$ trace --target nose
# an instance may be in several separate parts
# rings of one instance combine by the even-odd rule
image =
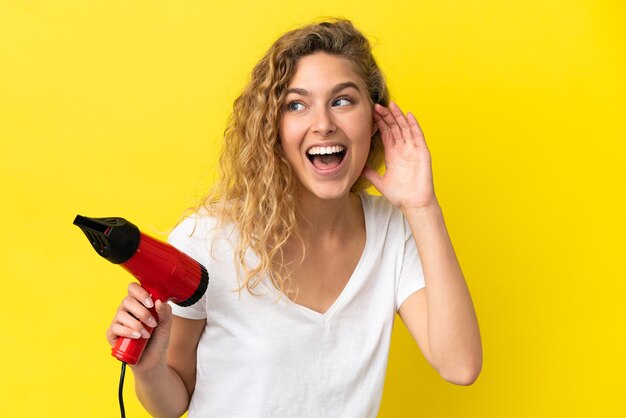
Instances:
[[[331,134],[336,131],[336,126],[329,108],[323,107],[319,107],[314,113],[314,119],[312,125],[313,132],[314,132],[322,136],[327,136]]]

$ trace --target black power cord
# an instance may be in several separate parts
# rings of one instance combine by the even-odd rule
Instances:
[[[122,362],[120,379],[119,384],[119,389],[118,393],[119,401],[120,406],[121,418],[125,418],[125,411],[123,397],[123,387],[125,374],[126,366],[126,362]]]

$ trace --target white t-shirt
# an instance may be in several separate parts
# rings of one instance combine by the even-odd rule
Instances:
[[[425,286],[421,264],[410,228],[400,211],[392,207],[384,198],[361,193],[366,229],[365,248],[356,268],[342,292],[328,310],[322,314],[297,304],[278,292],[267,280],[255,289],[258,295],[252,295],[246,290],[234,291],[238,286],[233,250],[237,235],[232,227],[216,230],[214,218],[207,217],[189,217],[170,234],[169,242],[206,266],[209,276],[208,290],[198,303],[185,308],[172,304],[174,314],[185,318],[206,319],[207,324],[200,338],[197,353],[197,373],[195,391],[190,402],[189,417],[376,417],[379,408],[386,370],[391,333],[396,311],[408,296]],[[246,259],[255,266],[256,257],[250,250]]]

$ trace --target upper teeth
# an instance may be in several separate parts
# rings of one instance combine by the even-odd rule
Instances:
[[[331,154],[341,152],[345,150],[344,146],[339,145],[337,146],[329,146],[325,147],[321,146],[315,146],[309,149],[307,152],[310,155],[314,155]]]

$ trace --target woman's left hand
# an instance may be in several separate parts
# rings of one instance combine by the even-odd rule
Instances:
[[[391,204],[403,211],[432,207],[438,205],[434,190],[431,159],[422,131],[415,117],[409,112],[406,117],[397,104],[391,102],[389,108],[376,104],[374,108],[374,119],[381,134],[385,152],[385,173],[381,176],[373,169],[366,166],[361,175],[371,182]]]

